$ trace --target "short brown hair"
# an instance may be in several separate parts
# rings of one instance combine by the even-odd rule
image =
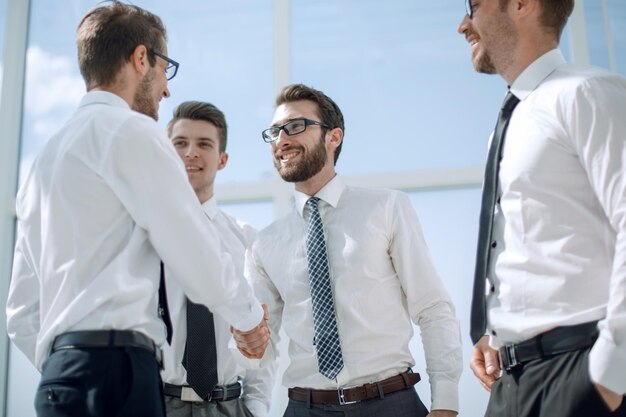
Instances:
[[[339,128],[345,133],[344,119],[341,110],[335,102],[322,92],[302,84],[294,84],[284,87],[276,98],[276,107],[283,104],[303,100],[308,100],[318,104],[318,116],[321,122],[331,129]],[[336,163],[342,148],[343,140],[336,149],[334,156],[334,165]]]
[[[170,121],[167,126],[168,135],[171,135],[173,125],[179,120],[184,119],[205,121],[213,124],[217,128],[219,136],[219,152],[225,152],[227,143],[227,124],[223,112],[214,105],[208,102],[192,101],[185,101],[175,108],[173,112],[173,117]]]
[[[101,86],[107,86],[113,83],[124,63],[128,62],[133,52],[138,45],[143,45],[150,51],[162,52],[166,38],[166,29],[159,17],[139,7],[114,1],[111,4],[94,8],[83,17],[77,28],[77,43],[79,67],[86,84],[88,90]],[[156,58],[151,52],[148,56],[149,63],[153,68],[156,63]]]
[[[540,19],[543,26],[549,30],[560,40],[561,34],[574,7],[574,0],[538,0],[542,11]],[[509,5],[510,0],[500,0],[500,7],[502,11]]]

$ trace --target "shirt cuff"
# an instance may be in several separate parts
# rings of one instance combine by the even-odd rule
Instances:
[[[458,412],[459,408],[459,404],[458,383],[447,381],[431,381],[431,390],[432,394],[431,405],[431,410],[441,409],[444,410],[450,410]]]
[[[599,384],[618,394],[624,395],[626,392],[626,378],[624,378],[624,369],[626,369],[626,350],[624,346],[617,346],[613,341],[603,338],[602,333],[595,343],[589,354],[589,371],[592,382]]]
[[[268,412],[267,411],[267,407],[265,404],[258,400],[250,398],[244,398],[245,405],[254,417],[267,417]]]
[[[226,306],[226,305],[215,308],[215,312],[224,318],[226,322],[233,326],[236,329],[245,332],[250,330],[257,326],[261,321],[263,319],[264,313],[263,309],[260,303],[254,299],[254,303],[245,308],[240,305],[234,306]]]

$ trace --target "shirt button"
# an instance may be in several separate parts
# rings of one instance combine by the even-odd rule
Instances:
[[[491,333],[493,336],[497,336],[496,331],[494,330],[492,330]]]
[[[493,241],[491,244],[492,249],[493,248],[496,248],[497,246],[497,241]]]
[[[501,202],[501,197],[500,196],[496,199],[498,200],[496,201],[499,206]]]

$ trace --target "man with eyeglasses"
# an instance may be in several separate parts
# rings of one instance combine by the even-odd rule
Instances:
[[[490,145],[484,183],[471,318],[471,334],[475,347],[470,366],[482,385],[491,392],[486,417],[591,417],[626,414],[626,285],[626,79],[603,69],[567,64],[558,47],[562,31],[574,7],[574,0],[466,0],[466,13],[457,31],[470,42],[472,63],[478,72],[500,75],[509,86]]]
[[[246,255],[248,268],[258,298],[268,305],[271,342],[261,362],[274,360],[281,323],[289,341],[290,363],[283,377],[283,384],[288,388],[290,401],[284,415],[315,416],[351,415],[364,417],[399,416],[456,416],[458,409],[458,383],[462,366],[459,330],[452,303],[435,270],[417,217],[407,196],[397,191],[360,188],[345,185],[334,169],[344,140],[344,122],[340,108],[322,92],[303,85],[290,85],[278,94],[272,126],[262,132],[263,140],[269,144],[276,169],[285,181],[295,183],[295,207],[292,213],[261,231]],[[432,411],[428,411],[413,388],[421,377],[410,369],[416,363],[408,347],[413,335],[413,323],[420,327],[431,391]]]
[[[177,282],[169,280],[167,288],[168,300],[174,328],[171,346],[164,346],[164,369],[162,373],[164,384],[165,404],[168,417],[191,417],[200,415],[204,417],[264,417],[268,414],[275,373],[276,363],[261,370],[245,370],[238,364],[229,349],[230,333],[229,324],[218,316],[212,315],[207,309],[188,300]],[[243,277],[245,251],[256,235],[256,230],[248,224],[233,217],[219,209],[214,192],[214,185],[217,173],[226,167],[229,157],[226,149],[228,136],[225,115],[211,103],[196,101],[186,101],[177,106],[167,128],[172,145],[183,162],[190,183],[196,194],[208,222],[212,223],[217,231],[222,246],[231,256],[235,274]]]
[[[16,202],[18,227],[12,277],[7,304],[7,330],[12,340],[43,374],[34,400],[37,416],[100,416],[165,417],[160,374],[161,345],[172,336],[164,283],[164,262],[177,278],[177,283],[191,300],[207,306],[243,332],[249,355],[260,355],[269,337],[262,309],[245,280],[233,274],[230,256],[222,251],[215,229],[206,220],[179,159],[164,132],[156,124],[160,99],[170,96],[166,81],[174,76],[178,64],[167,57],[166,31],[159,17],[136,6],[114,2],[88,11],[77,28],[79,66],[88,90],[75,114],[44,147],[19,191]]]

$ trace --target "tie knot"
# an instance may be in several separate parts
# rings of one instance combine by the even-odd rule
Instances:
[[[520,99],[518,98],[513,94],[509,91],[506,96],[503,102],[502,106],[502,110],[505,110],[512,111],[520,101]]]
[[[318,203],[320,199],[321,198],[316,197],[312,197],[307,200],[307,204],[311,210],[317,209]]]

